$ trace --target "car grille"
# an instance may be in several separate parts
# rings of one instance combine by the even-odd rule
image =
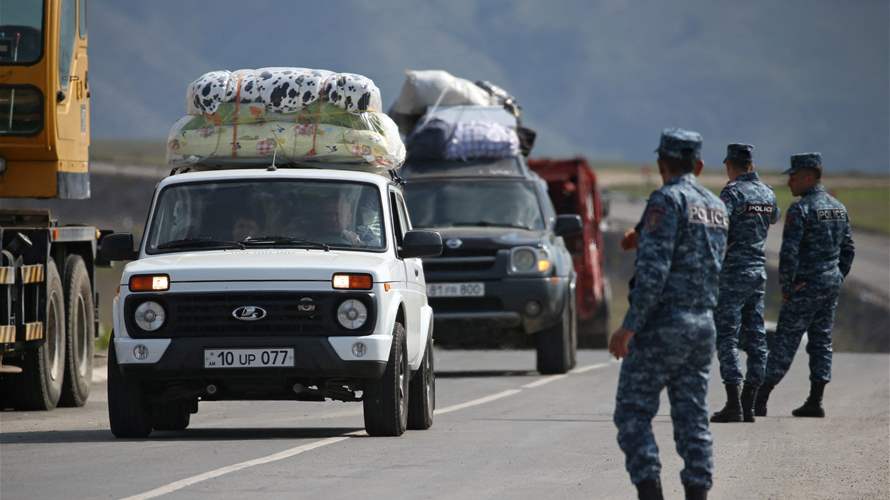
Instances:
[[[424,261],[424,267],[425,271],[438,272],[465,271],[486,271],[493,268],[497,260],[495,256],[483,256],[479,257],[449,257],[431,258]]]
[[[128,296],[125,309],[125,317],[129,333],[135,338],[166,337],[282,336],[343,335],[360,335],[373,332],[374,323],[374,303],[372,294],[333,293],[255,292],[254,293],[183,293],[150,295],[140,294]],[[132,316],[136,307],[145,300],[155,300],[164,306],[167,317],[161,329],[155,332],[144,332],[136,326]],[[362,301],[368,309],[369,317],[364,326],[356,330],[346,330],[335,319],[336,309],[346,298],[355,298]],[[255,321],[236,320],[232,312],[243,306],[252,306],[261,308],[267,312],[265,317]],[[307,310],[309,304],[314,305],[314,310]]]

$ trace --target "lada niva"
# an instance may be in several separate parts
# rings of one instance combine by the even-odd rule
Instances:
[[[398,436],[408,429],[430,428],[435,404],[433,317],[420,258],[441,254],[442,242],[438,232],[412,230],[399,178],[369,172],[329,168],[270,168],[226,169],[174,174],[157,185],[139,250],[134,250],[132,234],[113,234],[104,238],[100,254],[108,260],[127,260],[113,305],[114,329],[108,364],[108,401],[111,430],[116,437],[145,437],[154,430],[185,430],[200,401],[239,400],[362,401],[366,431],[371,435]]]

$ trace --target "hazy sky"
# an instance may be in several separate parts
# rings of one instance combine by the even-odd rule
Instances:
[[[442,68],[469,79],[488,79],[512,91],[524,106],[526,120],[539,130],[538,155],[564,156],[582,153],[594,159],[650,161],[662,127],[681,126],[703,133],[705,162],[720,163],[727,141],[755,143],[758,163],[767,168],[784,168],[791,152],[822,151],[827,167],[887,173],[890,148],[890,0],[812,0],[752,1],[704,0],[452,1],[404,2],[395,0],[303,2],[252,0],[122,2],[91,0],[89,18],[94,137],[101,138],[162,138],[185,109],[185,86],[205,71],[270,66],[302,66],[363,73],[377,81],[387,107],[397,95],[406,69]]]

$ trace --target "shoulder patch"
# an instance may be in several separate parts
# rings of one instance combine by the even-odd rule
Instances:
[[[660,224],[665,212],[664,208],[658,205],[649,207],[646,212],[644,225],[646,230],[650,232],[657,228]]]

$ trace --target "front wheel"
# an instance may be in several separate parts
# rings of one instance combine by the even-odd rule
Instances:
[[[431,328],[420,368],[411,376],[409,395],[408,429],[415,430],[426,430],[432,426],[435,407],[435,382],[433,345]]]
[[[192,405],[187,401],[171,401],[161,406],[153,408],[152,419],[154,429],[161,431],[181,431],[186,429],[190,422],[191,409]]]
[[[604,281],[602,297],[593,316],[585,321],[579,322],[579,335],[578,346],[584,348],[601,349],[607,347],[609,333],[610,319],[611,287],[608,280]]]
[[[152,432],[152,415],[144,394],[139,384],[127,378],[120,370],[116,357],[116,349],[113,340],[109,348],[108,366],[108,406],[111,431],[116,438],[145,438]]]
[[[560,321],[551,327],[536,334],[537,348],[537,370],[542,374],[560,374],[568,372],[573,366],[576,353],[576,340],[575,336],[577,320],[572,312],[571,296],[567,296]]]
[[[396,322],[393,329],[391,350],[386,370],[380,379],[369,381],[365,384],[362,397],[365,428],[368,434],[372,436],[399,436],[403,434],[407,426],[409,391],[409,371],[405,346],[405,331],[403,325]]]

